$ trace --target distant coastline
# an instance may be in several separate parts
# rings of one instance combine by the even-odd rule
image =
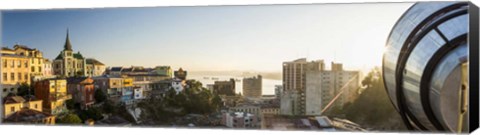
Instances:
[[[200,76],[204,75],[211,76],[211,75],[218,76],[226,76],[245,77],[250,77],[255,76],[260,74],[263,78],[267,79],[278,80],[282,80],[282,73],[280,72],[266,72],[248,71],[189,71],[188,74],[191,75]]]

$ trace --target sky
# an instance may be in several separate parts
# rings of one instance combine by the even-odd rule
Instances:
[[[84,57],[94,58],[109,66],[140,66],[153,67],[159,65],[169,65],[175,68],[182,68],[191,71],[257,71],[280,72],[282,68],[282,62],[303,58],[310,60],[324,59],[328,68],[331,61],[344,63],[344,69],[361,70],[377,66],[381,66],[382,54],[388,36],[394,24],[399,18],[412,4],[408,3],[387,3],[373,4],[329,4],[295,5],[227,6],[166,7],[120,8],[111,8],[44,10],[18,10],[2,11],[2,18],[1,45],[12,48],[16,43],[39,49],[46,58],[53,59],[63,50],[67,28],[70,32],[70,39],[74,52],[80,52]]]

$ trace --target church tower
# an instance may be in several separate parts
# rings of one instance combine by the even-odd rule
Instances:
[[[72,68],[73,68],[72,61],[73,63],[73,53],[72,46],[69,39],[69,30],[67,29],[66,41],[65,42],[64,46],[63,55],[62,53],[64,59],[63,60],[63,75],[68,76],[73,76],[74,73],[71,72],[74,72]]]
[[[69,37],[69,30],[67,29],[66,37],[65,41],[64,48],[60,53],[55,59],[53,63],[54,63],[54,71],[56,75],[59,75],[67,77],[80,76],[85,76],[86,74],[86,60],[79,51],[78,53],[73,52],[72,46]]]

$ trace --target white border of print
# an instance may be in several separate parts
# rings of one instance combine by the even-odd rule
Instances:
[[[19,9],[50,9],[73,8],[89,8],[112,7],[127,7],[178,6],[194,6],[217,5],[247,5],[270,4],[298,4],[321,3],[342,3],[377,2],[405,2],[428,1],[426,0],[345,0],[340,1],[336,0],[226,0],[184,0],[180,1],[176,0],[163,0],[159,1],[145,0],[138,0],[134,1],[128,0],[48,0],[0,0],[0,10]],[[286,134],[317,135],[322,133],[320,132],[304,131],[275,131],[253,130],[234,130],[202,129],[185,129],[163,128],[129,128],[107,127],[94,127],[81,126],[33,126],[11,125],[0,125],[0,134],[4,135],[15,134],[48,134],[52,135],[56,134],[69,135],[73,134],[74,135],[94,135],[98,134],[109,135],[124,135],[147,134],[178,134],[176,135],[186,134],[231,135],[266,134],[272,134],[288,135]],[[328,132],[328,134],[353,134],[348,132]],[[405,134],[403,133],[380,133],[383,134]],[[371,132],[367,133],[353,133],[356,134],[374,134]],[[477,6],[479,2],[473,1]],[[475,133],[480,133],[478,129]],[[444,0],[434,0],[437,1],[446,1]]]

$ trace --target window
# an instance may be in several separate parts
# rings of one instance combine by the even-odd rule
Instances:
[[[28,81],[28,73],[24,73],[24,79]]]
[[[8,81],[7,77],[7,73],[3,73],[3,79],[4,81]]]
[[[38,104],[35,104],[34,107],[36,109],[38,109]]]
[[[13,73],[11,73],[11,80],[14,81],[15,79],[15,74]]]
[[[12,88],[11,87],[10,92],[13,92],[14,90],[14,88]]]
[[[5,87],[3,90],[4,93],[8,91],[7,90]]]
[[[28,68],[28,61],[24,61],[24,67],[27,68]]]
[[[17,67],[20,68],[21,67],[21,63],[19,59],[17,62]]]
[[[13,68],[14,66],[14,60],[11,60],[10,67]]]
[[[42,72],[42,67],[40,65],[38,68],[39,72]]]
[[[22,74],[20,73],[18,73],[18,80],[22,80]]]
[[[31,72],[35,72],[35,67],[32,66],[31,68]]]
[[[15,107],[11,107],[10,109],[12,113],[13,112],[15,111]]]
[[[7,60],[3,60],[3,67],[6,68],[7,66]]]

